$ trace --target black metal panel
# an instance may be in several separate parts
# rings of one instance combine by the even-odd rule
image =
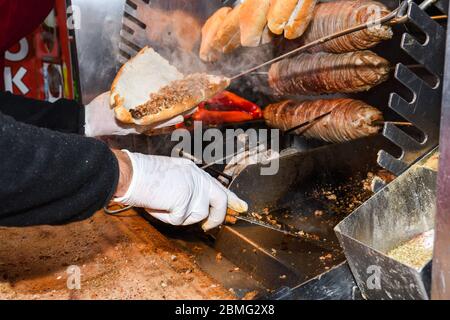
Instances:
[[[348,264],[345,262],[340,264],[328,271],[294,288],[284,287],[278,290],[274,293],[264,298],[278,300],[361,300],[362,298],[361,294],[354,279]]]
[[[434,21],[422,10],[415,3],[411,3],[408,9],[408,14],[409,23],[426,35],[426,41],[421,43],[410,33],[403,33],[400,45],[403,50],[418,63],[437,78],[436,85],[431,86],[422,78],[418,76],[410,69],[401,63],[397,64],[394,77],[414,94],[412,100],[408,101],[396,92],[392,93],[389,100],[389,107],[407,120],[413,123],[424,135],[424,139],[419,141],[391,124],[386,125],[383,132],[384,136],[397,145],[402,148],[402,155],[398,158],[383,150],[379,154],[379,164],[397,175],[401,173],[431,150],[438,145],[441,95],[442,91],[442,77],[444,60],[445,34],[444,28]]]

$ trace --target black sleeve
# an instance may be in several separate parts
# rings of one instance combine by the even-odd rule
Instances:
[[[114,155],[106,145],[94,139],[86,138],[77,135],[60,133],[18,122],[0,112],[0,226],[27,226],[45,224],[61,224],[84,219],[89,217],[107,203],[112,196],[117,184],[119,173],[117,160]],[[35,114],[38,119],[42,116]]]
[[[5,115],[11,116],[17,121],[29,124],[43,128],[47,128],[56,131],[68,133],[75,133],[84,134],[84,108],[73,100],[61,99],[53,103],[39,100],[31,99],[6,92],[0,92],[0,111]]]

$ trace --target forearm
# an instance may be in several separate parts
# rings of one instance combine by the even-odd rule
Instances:
[[[0,112],[13,118],[17,121],[39,127],[61,132],[68,133],[83,134],[85,121],[84,111],[84,107],[80,105],[74,100],[61,99],[53,103],[24,97],[5,92],[0,92]]]
[[[129,188],[132,179],[133,173],[132,165],[128,155],[124,152],[116,150],[112,150],[116,157],[118,162],[119,168],[119,178],[116,190],[114,196],[117,197],[123,197]]]
[[[119,174],[119,161],[107,146],[99,141],[69,134],[63,134],[19,123],[0,113],[0,148],[1,152],[0,163],[0,226],[24,226],[44,224],[61,224],[88,218],[107,203],[113,196],[118,188]]]

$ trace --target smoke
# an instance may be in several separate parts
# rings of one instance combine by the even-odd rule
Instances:
[[[123,19],[130,21],[127,25],[135,26],[131,32],[130,40],[135,44],[135,51],[147,44],[175,66],[184,74],[201,73],[207,73],[231,77],[251,67],[271,59],[274,55],[274,45],[270,44],[254,48],[239,48],[230,54],[223,54],[219,61],[212,63],[205,63],[199,57],[199,52],[201,40],[201,30],[204,23],[219,7],[223,5],[223,1],[217,0],[207,0],[189,1],[181,0],[176,2],[166,1],[152,1],[147,5],[141,5],[136,8],[135,18],[143,24],[140,25],[127,16]],[[269,92],[267,82],[267,69],[242,78],[238,81],[234,81],[231,89],[239,94],[249,97],[256,97]],[[119,37],[110,37],[115,33],[111,32],[106,19],[102,33],[104,37],[103,41],[110,41],[113,48],[117,48],[117,43],[124,40]],[[120,52],[113,52],[117,57],[121,57]],[[228,6],[234,5],[234,1],[229,1]],[[125,61],[120,61],[117,65],[121,65]]]

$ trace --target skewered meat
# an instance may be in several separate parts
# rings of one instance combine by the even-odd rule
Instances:
[[[389,62],[383,58],[368,50],[339,54],[324,53],[308,54],[302,54],[294,58],[283,60],[272,65],[269,72],[269,84],[276,94],[281,95],[305,95],[342,92],[348,93],[365,91],[388,79],[390,69]]]
[[[289,100],[267,106],[264,111],[264,118],[269,126],[280,129],[284,131],[306,122],[314,119],[321,115],[331,111],[331,114],[313,123],[304,133],[304,137],[319,139],[329,142],[343,142],[371,135],[378,133],[382,127],[375,122],[383,120],[382,113],[378,110],[361,101],[352,99],[328,99],[330,100],[318,99],[320,100],[297,102]],[[295,132],[299,133],[305,129],[302,128]]]
[[[358,0],[356,1],[348,0],[330,2],[318,4],[308,30],[304,33],[304,44],[309,43],[323,37],[355,26],[373,21],[389,14],[389,10],[382,4],[376,1],[364,0]],[[311,52],[323,51],[337,53],[348,52],[370,48],[382,41],[392,38],[393,33],[389,26],[384,26],[376,25],[363,30],[340,37],[311,48]]]

